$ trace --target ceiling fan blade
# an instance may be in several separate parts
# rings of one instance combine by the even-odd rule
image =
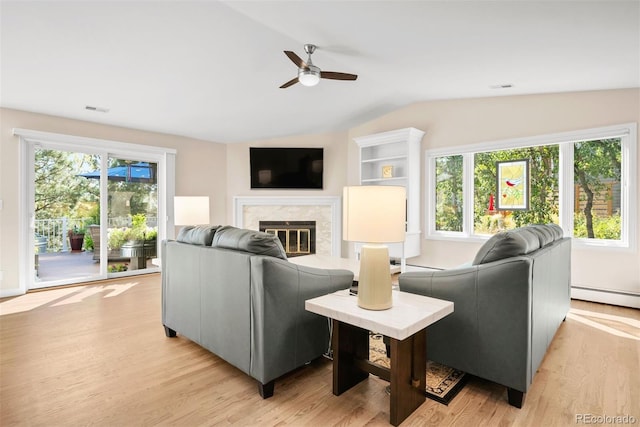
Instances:
[[[294,84],[298,83],[298,77],[296,77],[294,78],[280,86],[280,88],[287,88],[293,85]]]
[[[291,51],[284,51],[284,52],[295,65],[299,68],[306,68],[308,67],[306,63],[295,53]]]
[[[342,80],[355,80],[357,79],[357,75],[346,73],[327,71],[321,71],[321,78],[329,79]]]

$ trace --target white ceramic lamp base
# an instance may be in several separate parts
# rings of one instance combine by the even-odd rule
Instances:
[[[390,269],[388,247],[383,245],[364,244],[361,249],[360,265],[358,289],[358,305],[362,308],[372,310],[384,310],[392,307],[392,289]]]

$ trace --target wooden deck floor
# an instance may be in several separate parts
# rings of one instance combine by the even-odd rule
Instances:
[[[66,279],[78,279],[93,276],[99,274],[99,262],[93,259],[93,252],[81,251],[83,252],[63,252],[39,254],[38,257],[39,262],[38,275],[39,281],[52,281]],[[123,261],[109,261],[109,265],[124,264],[129,264],[128,259]],[[156,268],[151,264],[151,260],[147,260],[147,268]]]

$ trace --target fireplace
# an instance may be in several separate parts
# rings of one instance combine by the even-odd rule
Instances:
[[[260,230],[260,221],[270,221],[276,219],[283,222],[304,221],[315,221],[315,236],[314,240],[315,254],[340,257],[342,242],[341,217],[342,213],[340,197],[330,196],[315,196],[311,197],[295,196],[235,196],[233,204],[233,225],[237,227],[255,230]]]
[[[259,221],[259,230],[276,235],[280,240],[288,257],[292,257],[312,254],[316,253],[316,221]]]

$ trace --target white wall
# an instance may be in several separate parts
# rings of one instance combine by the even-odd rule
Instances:
[[[0,109],[0,198],[3,202],[3,207],[0,211],[0,269],[3,273],[0,282],[0,295],[11,295],[18,287],[18,255],[15,244],[18,239],[18,226],[19,202],[18,185],[20,177],[19,138],[12,134],[12,128],[19,128],[93,138],[147,145],[172,148],[176,150],[176,195],[209,195],[211,200],[211,223],[224,223],[226,219],[226,145],[213,142],[203,141],[177,136],[129,129],[9,109]]]
[[[352,185],[358,182],[358,150],[353,138],[400,128],[413,127],[426,131],[422,143],[423,155],[424,150],[548,134],[640,121],[640,89],[618,90],[522,96],[506,96],[486,98],[423,102],[403,108],[372,121],[351,129],[349,133],[349,164],[347,182]],[[582,249],[573,251],[572,264],[572,285],[635,293],[640,294],[640,255],[638,250],[623,252],[604,249]],[[424,240],[422,244],[422,256],[408,260],[410,264],[447,268],[461,264],[472,259],[480,244],[445,241]],[[422,206],[424,206],[424,157],[420,160],[423,164],[421,181]],[[422,211],[422,231],[426,230]],[[640,243],[640,227],[635,240]],[[640,149],[636,163],[640,166]]]

